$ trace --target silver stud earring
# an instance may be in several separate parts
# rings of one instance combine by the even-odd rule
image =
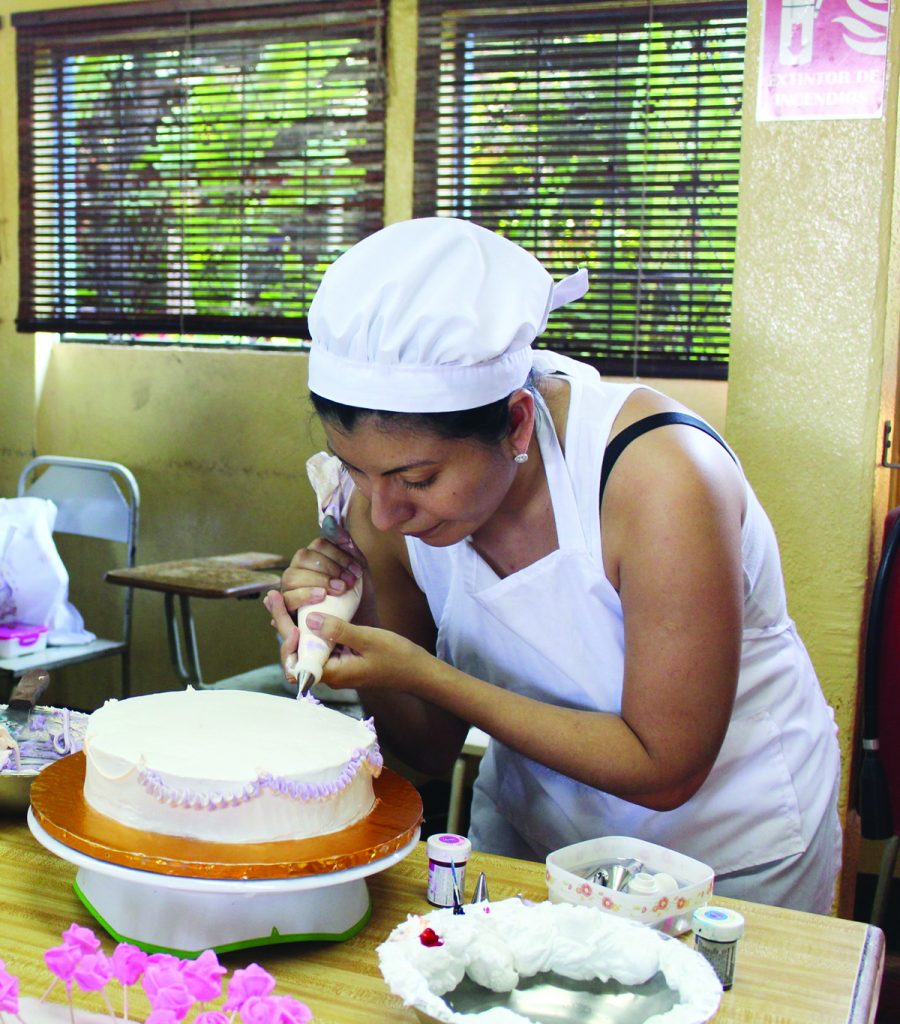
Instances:
[[[514,456],[514,462],[518,464],[523,464],[527,462],[529,457],[527,452],[520,452]]]

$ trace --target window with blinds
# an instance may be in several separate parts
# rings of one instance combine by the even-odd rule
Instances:
[[[21,224],[20,233],[21,289],[17,328],[131,340],[149,335],[176,341],[307,337],[306,310],[324,269],[350,245],[382,226],[384,122],[383,0],[300,0],[296,2],[154,0],[143,2],[16,14],[20,126]]]
[[[589,268],[590,290],[584,299],[553,314],[541,344],[591,362],[610,374],[724,378],[727,374],[731,288],[735,242],[746,9],[745,3],[678,5],[551,2],[513,5],[483,0],[420,0],[420,39],[415,184],[417,214],[467,217],[503,234],[532,251],[558,280],[580,265]]]

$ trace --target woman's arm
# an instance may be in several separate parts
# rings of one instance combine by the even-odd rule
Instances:
[[[603,508],[604,559],[608,576],[620,592],[625,626],[625,674],[621,716],[558,707],[502,690],[437,661],[424,646],[379,630],[344,625],[328,618],[321,632],[355,649],[361,656],[333,664],[327,680],[334,686],[355,686],[365,693],[389,688],[440,706],[459,720],[470,721],[518,752],[584,783],[660,811],[680,805],[700,787],[715,760],[731,716],[740,658],[742,610],[741,530],[743,482],[729,455],[713,440],[690,426],[673,426],[644,435],[627,447],[610,477]],[[393,622],[401,610],[385,609]],[[616,429],[627,425],[627,413]],[[633,404],[636,419],[641,401]]]

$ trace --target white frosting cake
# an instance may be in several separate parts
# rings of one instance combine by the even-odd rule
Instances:
[[[223,843],[255,843],[307,838],[342,830],[367,815],[374,805],[373,777],[380,773],[382,761],[372,721],[362,722],[327,708],[311,697],[301,700],[237,690],[187,690],[108,701],[90,716],[84,746],[86,760],[84,799],[93,809],[129,827],[151,832]]]

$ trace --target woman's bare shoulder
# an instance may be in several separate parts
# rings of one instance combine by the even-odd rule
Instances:
[[[627,555],[672,544],[677,535],[684,551],[695,548],[684,542],[694,537],[707,537],[713,529],[713,520],[727,519],[732,523],[731,536],[740,544],[740,525],[744,517],[746,493],[742,473],[731,454],[716,440],[693,426],[676,425],[650,431],[633,440],[622,452],[609,477],[600,512],[607,574],[618,590],[621,562]],[[637,421],[659,412],[673,411],[691,413],[683,405],[655,392],[640,388],[624,403],[611,432],[611,439]]]

